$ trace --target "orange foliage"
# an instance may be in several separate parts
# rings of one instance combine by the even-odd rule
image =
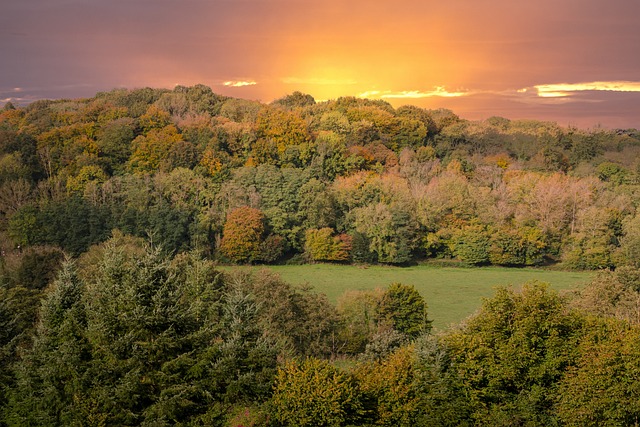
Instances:
[[[264,232],[264,215],[260,210],[246,206],[232,210],[227,216],[226,222],[223,229],[223,236],[220,245],[220,249],[223,255],[236,263],[251,262],[259,259],[261,251],[260,246]]]

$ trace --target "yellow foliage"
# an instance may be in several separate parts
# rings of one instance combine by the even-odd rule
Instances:
[[[214,175],[221,171],[223,165],[221,161],[213,150],[207,149],[203,154],[200,164],[205,167],[209,174]]]

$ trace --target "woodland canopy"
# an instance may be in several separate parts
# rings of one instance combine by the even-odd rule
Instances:
[[[0,426],[167,426],[555,426],[635,425],[640,417],[640,213],[640,131],[564,128],[554,123],[492,117],[478,122],[466,121],[449,110],[429,110],[352,97],[320,102],[296,92],[268,104],[220,96],[203,85],[165,89],[113,90],[87,99],[38,101],[19,109],[7,103],[0,116]],[[272,274],[239,269],[220,271],[218,265],[316,262],[406,264],[441,259],[467,265],[540,266],[600,270],[591,284],[567,294],[558,294],[542,283],[532,282],[519,289],[501,288],[473,316],[447,331],[432,331],[428,303],[411,284],[391,283],[384,289],[346,292],[336,306],[308,288],[290,285]]]

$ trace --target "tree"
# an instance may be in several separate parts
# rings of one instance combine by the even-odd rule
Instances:
[[[91,408],[92,402],[87,393],[90,381],[89,370],[91,355],[91,346],[86,337],[87,320],[83,298],[85,285],[78,279],[73,263],[66,261],[53,287],[43,302],[32,348],[27,351],[25,357],[18,363],[16,385],[10,398],[7,420],[9,425],[73,425],[83,418],[90,423],[100,423],[100,417],[94,418]]]
[[[176,127],[171,124],[161,128],[151,128],[147,134],[140,135],[133,140],[132,145],[132,153],[129,162],[129,169],[135,173],[145,173],[154,172],[160,170],[170,170],[175,166],[168,162],[172,154],[176,152],[174,146],[184,143],[184,142]]]
[[[417,201],[417,214],[421,224],[430,230],[437,230],[438,228],[456,226],[462,222],[467,221],[473,218],[475,212],[474,200],[472,196],[473,189],[465,176],[460,173],[452,171],[448,171],[430,180],[430,181]]]
[[[347,291],[338,299],[336,308],[341,320],[342,325],[339,331],[339,336],[341,347],[340,351],[343,353],[356,355],[362,353],[371,341],[377,329],[377,309],[384,291],[380,288],[374,290],[366,291],[355,290]]]
[[[224,285],[208,263],[193,255],[182,255],[170,261],[156,249],[146,247],[142,253],[128,251],[111,243],[105,246],[98,272],[87,285],[87,336],[93,348],[90,374],[91,382],[88,388],[97,413],[101,415],[106,425],[176,424],[193,422],[197,425],[222,425],[230,405],[267,399],[274,374],[276,353],[267,342],[262,341],[255,320],[255,307],[250,297],[236,293],[230,287],[225,295],[220,288]]]
[[[16,286],[39,291],[43,291],[58,275],[58,271],[63,263],[64,257],[63,252],[58,249],[50,247],[34,247],[23,250],[19,263],[11,275],[12,286]]]
[[[575,308],[589,315],[606,318],[615,318],[637,326],[640,322],[640,270],[629,266],[622,266],[613,271],[601,271],[585,286],[573,292],[570,302],[571,307]]]
[[[464,380],[464,392],[469,396],[473,409],[472,418],[473,424],[494,425],[555,425],[557,419],[553,407],[556,397],[555,388],[575,359],[575,351],[582,327],[582,318],[566,309],[566,303],[555,292],[549,291],[547,285],[539,283],[529,283],[518,292],[511,289],[499,288],[493,298],[485,300],[479,312],[463,324],[461,328],[445,335],[443,343],[448,349],[452,361],[451,365],[459,377]]]
[[[224,256],[237,263],[252,262],[260,259],[260,245],[264,231],[264,215],[260,210],[245,206],[230,211],[224,226],[222,239],[220,245],[221,252]]]
[[[479,224],[472,224],[453,231],[449,244],[453,255],[462,261],[474,265],[479,265],[489,263],[490,240],[490,236],[486,227]]]
[[[259,113],[256,122],[258,140],[255,145],[253,155],[260,163],[279,164],[284,159],[287,148],[307,143],[310,139],[306,124],[298,115],[279,108],[266,108]]]
[[[492,264],[501,265],[537,265],[543,262],[544,257],[547,246],[543,234],[539,229],[532,227],[521,227],[515,228],[504,227],[497,229],[493,229],[490,238],[490,245],[489,260]]]
[[[339,214],[334,197],[327,188],[325,184],[315,178],[312,178],[298,189],[299,201],[299,211],[304,217],[303,225],[310,229],[317,229],[329,227],[335,227],[336,219]]]
[[[135,124],[133,119],[129,117],[124,117],[109,122],[104,125],[98,135],[97,143],[99,150],[99,156],[104,164],[107,171],[111,173],[123,170],[124,167],[131,154],[131,144],[135,137]]]
[[[575,231],[566,239],[563,257],[564,262],[572,268],[581,269],[598,269],[614,267],[614,255],[619,237],[622,232],[621,213],[615,209],[592,206],[581,211],[577,216]]]
[[[288,109],[292,109],[306,107],[315,105],[316,101],[311,95],[302,93],[298,91],[294,91],[294,92],[290,94],[276,100],[272,102],[272,105],[276,105],[281,106]]]
[[[286,363],[277,373],[274,388],[274,392],[271,403],[273,407],[273,414],[276,419],[285,426],[306,427],[339,427],[354,423],[363,415],[363,409],[358,388],[354,379],[348,374],[340,371],[327,361],[310,358],[299,363],[294,361]]]
[[[109,221],[109,213],[106,207],[92,204],[85,199],[77,195],[72,195],[71,197],[49,202],[43,206],[26,205],[15,214],[9,222],[9,231],[16,243],[25,246],[39,244],[50,244],[58,246],[73,255],[78,255],[83,252],[91,245],[105,240],[110,230]]]
[[[622,263],[634,266],[639,269],[640,265],[640,215],[636,214],[633,218],[627,218],[623,224],[623,230],[624,234],[620,242],[620,254]]]
[[[351,236],[344,234],[333,236],[334,231],[329,227],[320,229],[308,229],[305,234],[305,251],[312,260],[317,261],[346,261],[350,259],[351,243]]]
[[[581,426],[630,425],[637,424],[640,417],[640,402],[637,397],[640,392],[640,385],[637,381],[640,371],[640,352],[638,345],[640,338],[640,330],[637,326],[631,327],[626,323],[609,319],[595,318],[587,325],[584,336],[581,340],[578,349],[580,356],[575,366],[568,369],[567,375],[561,381],[558,388],[556,409],[560,420],[567,426]]]
[[[328,357],[336,354],[339,349],[339,345],[336,341],[336,337],[339,330],[339,318],[335,308],[328,300],[326,295],[316,293],[309,287],[297,287],[284,282],[276,275],[266,270],[253,274],[241,270],[228,276],[227,281],[245,294],[253,295],[259,308],[257,317],[257,321],[265,337],[278,343],[280,353],[282,357],[310,356],[315,357]]]
[[[354,210],[355,230],[365,236],[369,243],[369,251],[375,255],[378,262],[384,263],[401,264],[410,260],[415,243],[415,231],[409,213],[397,207],[391,207],[384,203],[377,203],[362,207]]]
[[[221,398],[223,403],[234,406],[266,401],[270,397],[276,370],[276,364],[278,348],[274,340],[264,335],[259,323],[260,308],[255,296],[244,292],[244,290],[232,285],[228,286],[222,302],[221,332],[220,336],[224,341],[209,355],[215,355],[214,360],[209,360],[212,379],[214,383],[213,390],[223,391]],[[202,363],[207,363],[207,358],[203,358]]]
[[[144,134],[147,134],[154,129],[159,130],[171,125],[171,119],[169,113],[160,109],[157,105],[149,105],[145,113],[138,118],[138,123]]]
[[[377,322],[381,325],[386,325],[410,337],[415,338],[421,334],[429,332],[431,323],[427,318],[427,307],[423,298],[415,288],[411,285],[405,285],[398,283],[392,283],[383,293],[377,308]]]
[[[415,351],[413,346],[401,347],[384,359],[359,366],[356,373],[363,394],[368,397],[367,401],[371,401],[373,416],[376,425],[395,427],[408,427],[420,425],[424,425],[423,413],[425,397],[419,379],[419,373],[415,365]]]

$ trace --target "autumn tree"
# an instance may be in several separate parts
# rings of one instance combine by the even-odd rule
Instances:
[[[334,231],[330,228],[324,228],[320,229],[308,229],[305,234],[305,251],[312,260],[317,261],[346,261],[350,259],[351,241],[351,236],[344,234],[334,236]]]
[[[129,162],[129,166],[132,171],[138,173],[153,172],[162,169],[170,169],[169,165],[165,163],[169,157],[174,145],[181,143],[183,140],[176,127],[172,125],[168,125],[160,128],[152,127],[145,135],[141,135],[132,141],[132,153]]]
[[[287,149],[306,144],[309,140],[309,136],[306,124],[300,117],[295,114],[279,108],[268,108],[261,111],[258,116],[256,122],[258,140],[254,146],[253,155],[259,163],[279,164],[285,159]],[[300,159],[292,159],[296,162]]]
[[[420,381],[420,373],[416,366],[415,350],[413,346],[408,346],[396,350],[386,358],[359,366],[356,372],[363,394],[370,398],[372,408],[368,408],[374,413],[375,425],[407,427],[421,425],[426,421],[423,419],[425,399]]]
[[[233,261],[238,263],[253,262],[260,259],[260,244],[263,238],[264,230],[264,215],[260,210],[244,206],[230,211],[224,226],[222,239],[220,243],[220,250],[223,255]]]
[[[306,427],[304,426],[331,427],[345,426],[358,421],[364,413],[357,384],[351,375],[340,370],[327,361],[309,358],[301,362],[289,362],[279,369],[274,386],[274,394],[272,399],[273,415],[279,422],[286,426]]]

